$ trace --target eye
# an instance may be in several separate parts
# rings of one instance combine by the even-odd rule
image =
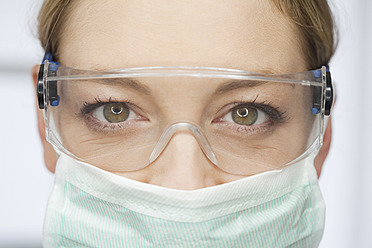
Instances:
[[[114,102],[112,103],[107,103],[99,107],[92,111],[92,116],[99,120],[103,122],[116,123],[127,121],[128,119],[132,119],[136,116],[135,115],[131,109],[126,105],[128,104],[118,102]]]
[[[256,108],[249,106],[241,106],[241,105],[234,108],[226,115],[222,118],[224,121],[233,122],[239,125],[249,126],[254,125],[258,125],[267,122],[269,119],[267,115],[262,111]]]

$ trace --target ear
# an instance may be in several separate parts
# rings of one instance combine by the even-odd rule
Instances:
[[[322,167],[327,156],[330,148],[332,136],[332,127],[331,118],[329,118],[324,136],[323,140],[323,144],[319,152],[315,158],[314,161],[314,165],[316,169],[318,177],[319,179],[322,169]]]
[[[46,141],[45,132],[45,126],[44,119],[43,110],[39,109],[38,104],[36,99],[36,108],[38,125],[38,129],[44,152],[44,159],[46,166],[48,170],[54,173],[55,171],[56,164],[57,160],[57,155],[54,150],[51,144]],[[39,67],[38,65],[33,67],[32,71],[32,75],[34,83],[34,89],[36,89],[37,80],[38,78]]]

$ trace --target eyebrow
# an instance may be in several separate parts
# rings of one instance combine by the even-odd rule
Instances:
[[[146,95],[150,95],[151,90],[148,86],[136,80],[127,78],[105,78],[100,80],[100,83],[108,84],[109,85],[113,85],[124,86],[135,90]],[[224,83],[217,88],[214,93],[216,95],[220,95],[233,90],[244,88],[252,88],[260,85],[267,84],[271,84],[272,82],[259,81],[245,80],[237,80],[233,81],[229,81]]]
[[[136,80],[127,78],[105,78],[100,80],[100,83],[102,83],[110,85],[115,85],[124,86],[135,90],[146,95],[150,95],[150,89],[148,86],[143,84]]]
[[[255,87],[258,85],[260,85],[268,83],[269,82],[262,82],[247,80],[241,80],[237,81],[231,81],[224,83],[215,90],[214,94],[219,95],[226,93],[226,92],[242,88]]]
[[[274,82],[268,81],[263,81],[245,80],[237,80],[233,81],[229,81],[225,83],[224,83],[215,90],[214,94],[219,95],[226,93],[226,92],[242,88],[251,88],[265,84],[271,84],[275,85],[276,84],[275,80]],[[293,84],[287,84],[293,88],[296,86]]]
[[[251,87],[257,87],[255,86],[266,84],[270,82],[255,81],[249,80],[240,80],[238,81],[233,81],[227,82],[218,87],[215,91],[215,94],[219,95],[220,94],[237,89]],[[127,78],[117,78],[113,79],[107,78],[109,79],[103,79],[103,83],[118,85],[124,85],[135,90],[145,94],[148,95],[150,94],[150,90],[148,86],[141,83],[139,81]]]

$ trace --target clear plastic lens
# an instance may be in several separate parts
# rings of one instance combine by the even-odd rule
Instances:
[[[322,84],[312,80],[312,74],[292,75],[292,81],[282,82],[280,75],[276,82],[275,77],[268,77],[265,82],[263,74],[254,76],[240,72],[218,69],[214,76],[210,68],[208,73],[203,70],[194,70],[188,75],[181,75],[180,71],[156,73],[150,69],[142,69],[147,76],[143,76],[138,68],[135,75],[126,76],[102,78],[96,75],[84,77],[71,69],[61,67],[55,76],[47,79],[47,90],[49,82],[57,82],[58,106],[48,104],[46,118],[50,141],[59,149],[81,160],[110,171],[121,172],[138,170],[154,162],[161,154],[174,134],[180,130],[187,131],[197,140],[204,153],[216,166],[230,173],[242,175],[250,175],[279,168],[304,154],[321,135],[322,113],[315,114],[311,111],[314,99],[314,88],[322,88]]]

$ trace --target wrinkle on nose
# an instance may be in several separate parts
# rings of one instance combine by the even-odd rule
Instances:
[[[149,183],[170,188],[185,190],[192,190],[206,187],[216,185],[213,174],[214,166],[204,154],[194,136],[189,131],[182,131],[174,134],[170,141],[162,153],[156,161],[150,165],[153,170]]]

